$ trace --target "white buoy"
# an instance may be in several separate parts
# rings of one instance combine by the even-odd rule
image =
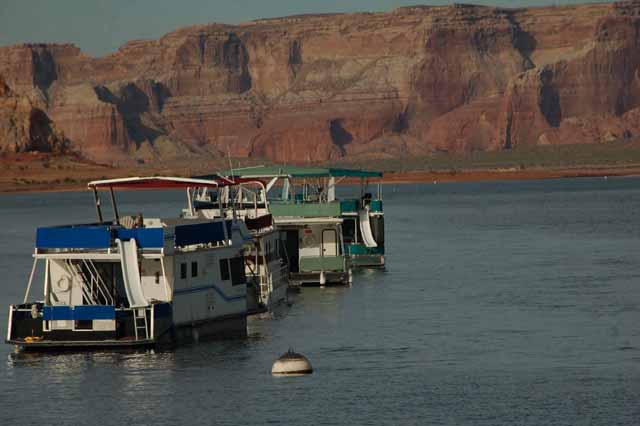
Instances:
[[[297,376],[311,374],[313,371],[311,364],[307,358],[299,353],[295,353],[291,348],[289,351],[284,354],[275,361],[272,367],[272,375],[277,376]]]

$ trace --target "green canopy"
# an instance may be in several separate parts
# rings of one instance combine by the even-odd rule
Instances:
[[[230,170],[221,173],[226,176],[230,176],[248,178],[265,178],[285,176],[290,176],[294,178],[331,177],[345,177],[368,178],[374,178],[383,176],[382,172],[367,171],[351,169],[310,167],[294,166],[279,166],[281,165],[267,166],[262,166],[248,167]]]

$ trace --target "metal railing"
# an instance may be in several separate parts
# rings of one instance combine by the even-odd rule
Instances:
[[[84,297],[89,304],[96,305],[114,305],[115,301],[112,295],[109,293],[107,284],[103,280],[101,275],[93,261],[85,259],[77,263],[70,260],[65,262],[68,267],[68,271],[72,277],[81,283],[81,287]]]

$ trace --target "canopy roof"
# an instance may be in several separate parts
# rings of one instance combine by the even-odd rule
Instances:
[[[223,173],[229,176],[248,178],[266,178],[290,176],[294,178],[317,177],[346,177],[371,178],[384,176],[382,172],[368,171],[352,169],[330,168],[309,167],[295,166],[283,166],[279,165],[269,166],[259,166],[234,169]]]
[[[134,177],[104,180],[92,181],[88,183],[88,188],[93,189],[105,188],[140,189],[164,189],[177,188],[200,187],[215,187],[233,185],[233,182],[223,177],[216,175],[211,175],[206,179],[185,178],[175,177]]]

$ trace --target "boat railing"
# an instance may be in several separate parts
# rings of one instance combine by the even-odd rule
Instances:
[[[260,274],[260,297],[263,303],[267,303],[270,296],[274,290],[274,277],[281,281],[282,281],[282,277],[288,276],[289,270],[288,265],[285,263],[275,270],[271,271],[266,275]]]
[[[112,295],[109,293],[107,284],[105,283],[95,265],[91,260],[81,259],[78,263],[67,259],[65,263],[67,271],[72,278],[81,284],[81,288],[85,299],[92,305],[113,305],[115,301]]]
[[[273,291],[273,281],[274,273],[281,279],[283,277],[287,277],[289,273],[289,268],[288,264],[284,263],[274,272],[270,273],[270,290]]]

